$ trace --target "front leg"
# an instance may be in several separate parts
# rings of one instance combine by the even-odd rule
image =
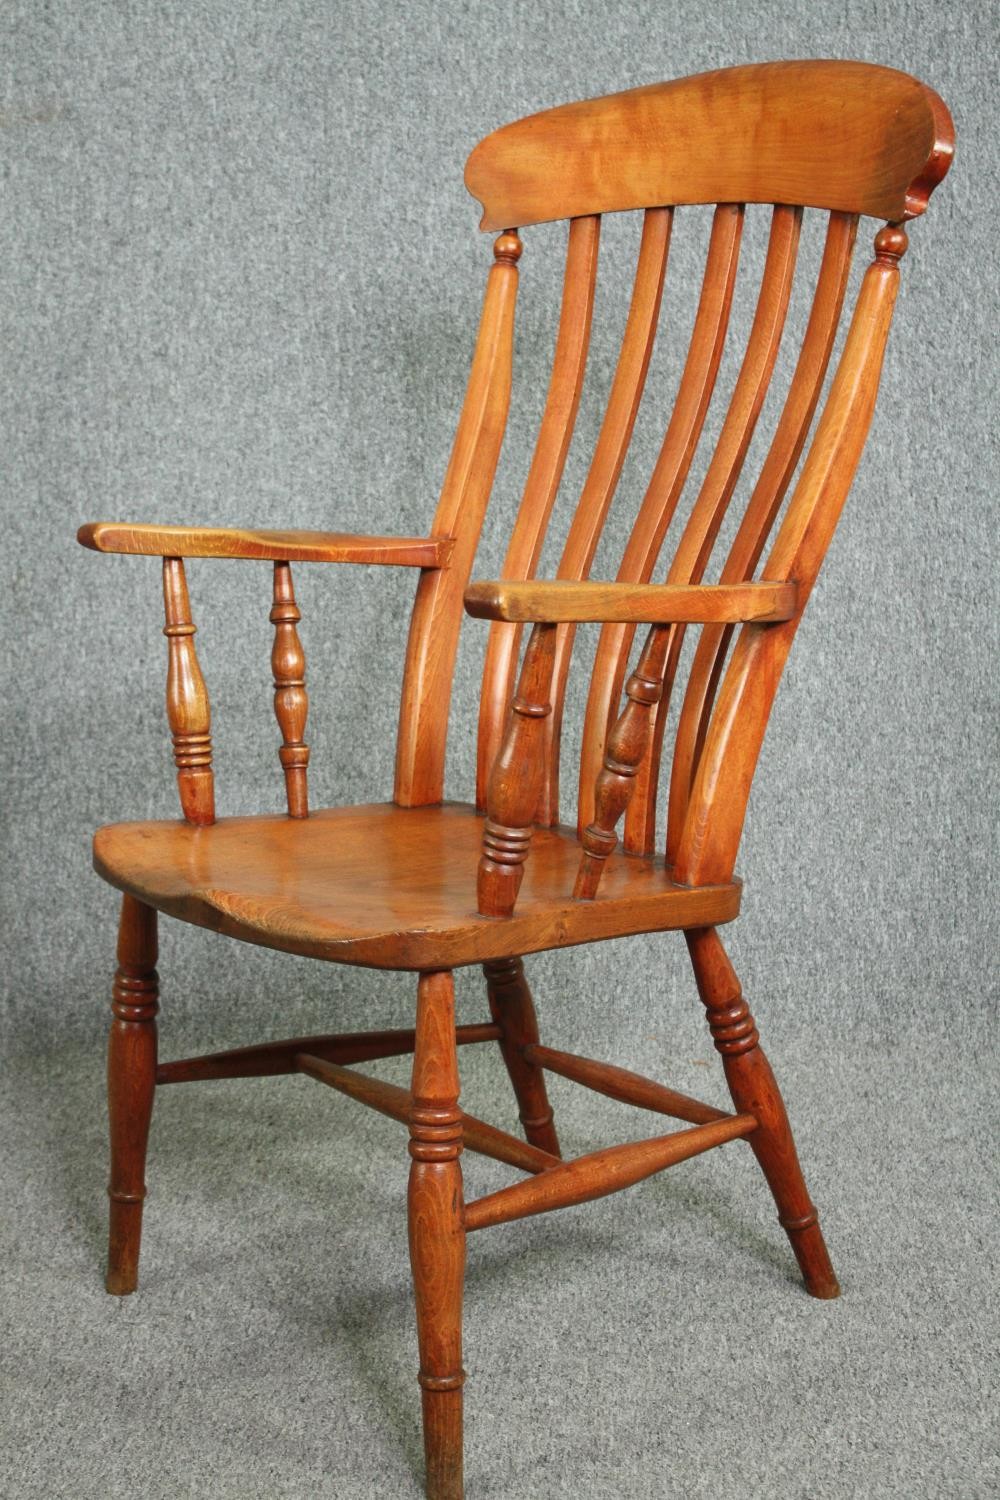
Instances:
[[[459,1085],[455,1031],[453,978],[449,971],[423,973],[419,979],[410,1120],[411,1165],[408,1199],[409,1244],[416,1300],[428,1500],[463,1500],[462,1388],[466,1376],[462,1367],[462,1310],[465,1258],[464,1208],[460,1156],[462,1149],[462,1118],[458,1107]]]
[[[155,1085],[157,1046],[158,980],[155,966],[157,955],[157,912],[127,894],[123,896],[118,945],[118,967],[114,982],[108,1056],[108,1091],[111,1162],[109,1186],[110,1210],[109,1250],[106,1288],[111,1294],[126,1295],[136,1290],[145,1191],[145,1160]]]

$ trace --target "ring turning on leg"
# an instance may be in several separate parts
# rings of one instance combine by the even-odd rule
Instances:
[[[108,1096],[111,1153],[109,1254],[106,1287],[111,1294],[124,1295],[136,1290],[145,1193],[145,1160],[155,1084],[157,1045],[158,979],[155,967],[157,952],[157,912],[127,895],[123,896],[118,945],[119,964],[114,981],[108,1057]]]
[[[757,1029],[736,975],[714,927],[687,931],[686,937],[701,998],[706,1007],[715,1046],[722,1056],[728,1084],[737,1112],[756,1115],[760,1127],[748,1138],[769,1185],[779,1210],[779,1222],[786,1231],[810,1295],[825,1299],[836,1297],[840,1290],[819,1224],[817,1212],[809,1197],[781,1094],[759,1040]]]

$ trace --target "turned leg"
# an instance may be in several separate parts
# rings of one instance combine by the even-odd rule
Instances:
[[[487,962],[483,965],[491,1017],[503,1029],[499,1044],[515,1092],[526,1137],[531,1144],[557,1156],[561,1155],[558,1139],[553,1122],[553,1111],[548,1100],[543,1069],[525,1058],[523,1051],[524,1046],[540,1042],[535,1009],[521,959],[515,957]]]
[[[106,1288],[111,1294],[124,1295],[136,1290],[145,1188],[144,1175],[147,1143],[155,1083],[157,1045],[158,979],[155,967],[157,952],[157,912],[125,894],[122,901],[108,1058],[108,1094],[111,1155],[109,1255]]]
[[[821,1231],[817,1211],[809,1198],[781,1094],[765,1054],[760,1047],[757,1029],[735,973],[715,928],[688,930],[686,937],[701,998],[705,1005],[716,1048],[722,1056],[728,1084],[737,1112],[755,1114],[760,1126],[748,1137],[779,1209],[779,1220],[788,1235],[809,1292],[819,1298],[835,1298],[840,1290]]]
[[[410,1121],[410,1154],[412,1158],[408,1199],[409,1242],[416,1301],[428,1500],[463,1500],[462,1391],[463,1382],[461,1328],[465,1257],[464,1212],[461,1169],[462,1127],[458,1106],[459,1084],[455,1033],[453,977],[448,971],[424,973],[419,978]]]

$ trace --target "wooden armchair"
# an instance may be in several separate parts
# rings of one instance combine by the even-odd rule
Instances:
[[[98,831],[94,866],[123,896],[109,1061],[111,1147],[109,1292],[131,1293],[137,1282],[147,1136],[156,1085],[303,1072],[410,1127],[409,1233],[416,1300],[429,1496],[452,1500],[462,1496],[462,1295],[468,1233],[610,1193],[710,1148],[743,1137],[758,1157],[810,1294],[833,1298],[839,1289],[798,1161],[783,1102],[717,929],[738,915],[741,888],[733,874],[750,786],[783,665],[840,513],[868,431],[907,237],[902,223],[922,213],[952,158],[952,124],[942,100],[908,75],[862,63],[798,62],[736,68],[553,109],[498,130],[472,152],[465,177],[496,239],[468,390],[431,535],[424,539],[100,524],[82,527],[80,541],[95,550],[162,555],[169,659],[167,698],[183,821],[124,823]],[[159,1065],[156,1048],[158,912],[255,944],[331,961],[418,973],[414,1030],[298,1038]],[[404,677],[393,801],[311,811],[308,805],[305,664],[290,568],[293,562],[377,563],[419,569]],[[630,1072],[541,1045],[523,955],[632,933],[683,930],[734,1105],[725,1113]],[[274,567],[272,662],[288,815],[215,819],[208,696],[195,651],[184,560],[197,557],[271,559]],[[563,297],[547,401],[500,582],[468,584],[507,417],[521,226],[569,220]],[[666,432],[613,582],[587,581],[627,450],[657,329],[675,208],[716,204],[692,336]],[[553,582],[534,578],[575,424],[588,355],[602,214],[638,210],[644,215],[633,292],[606,412]],[[711,584],[705,581],[779,355],[806,206],[826,237],[807,324],[791,365],[786,399]],[[679,1121],[685,1128],[564,1161],[546,1094],[546,1071]],[[701,485],[681,508],[723,356],[747,204],[770,205],[770,234],[750,333]],[[490,622],[481,700],[476,803],[442,801],[448,706],[464,598],[467,613]],[[577,623],[602,624],[590,681],[579,775],[579,828],[559,822],[559,739]],[[525,1140],[462,1113],[457,1046],[497,1041],[521,1109]],[[859,215],[883,220],[808,451],[839,324]],[[668,709],[686,633],[699,629],[674,725],[664,853],[658,852],[657,792]],[[526,1174],[512,1185],[464,1204],[460,1158],[464,1146]],[[491,1020],[455,1026],[452,971],[482,964]],[[355,1072],[354,1063],[413,1052],[411,1092]],[[669,530],[673,555],[661,582],[651,582]],[[630,673],[636,625],[650,627]]]

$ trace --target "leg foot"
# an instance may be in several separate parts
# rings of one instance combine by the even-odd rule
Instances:
[[[410,1125],[411,1165],[408,1200],[409,1245],[416,1300],[428,1500],[463,1500],[462,1388],[464,1381],[461,1326],[465,1257],[464,1212],[461,1169],[462,1127],[458,1106],[459,1084],[455,1038],[453,978],[449,972],[422,973],[419,982]]]
[[[817,1212],[809,1197],[782,1097],[766,1056],[760,1047],[757,1029],[735,973],[715,929],[697,929],[685,933],[700,995],[705,1004],[715,1045],[721,1055],[736,1111],[755,1114],[760,1126],[748,1138],[778,1206],[779,1220],[787,1232],[809,1294],[822,1299],[836,1298],[840,1290],[819,1224]]]
[[[114,983],[108,1058],[108,1092],[111,1153],[109,1254],[106,1287],[113,1295],[126,1295],[136,1290],[145,1190],[145,1159],[155,1084],[157,1038],[158,982],[155,967],[157,952],[157,912],[126,894],[123,898],[118,945],[118,967]]]
[[[492,1019],[503,1029],[500,1047],[518,1101],[520,1118],[528,1141],[533,1145],[554,1155],[561,1156],[552,1109],[548,1100],[543,1069],[525,1058],[522,1050],[527,1044],[540,1042],[535,1009],[521,959],[516,957],[488,962],[483,967]]]

